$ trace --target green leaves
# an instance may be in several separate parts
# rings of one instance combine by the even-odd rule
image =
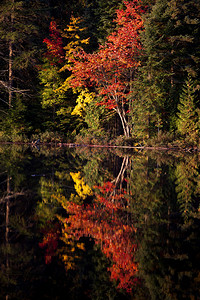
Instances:
[[[188,76],[188,78],[186,81],[181,94],[180,97],[180,102],[178,106],[178,110],[179,110],[178,114],[177,125],[178,132],[180,132],[186,139],[189,143],[192,143],[197,144],[199,139],[200,127],[200,112],[198,108],[196,107],[195,102],[196,104],[195,97],[196,99],[195,92],[195,84],[191,76]]]

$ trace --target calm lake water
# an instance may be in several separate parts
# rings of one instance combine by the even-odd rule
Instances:
[[[119,149],[89,148],[84,147],[51,149],[47,148],[33,148],[26,146],[0,146],[0,299],[10,300],[49,299],[93,299],[97,300],[116,299],[157,299],[200,299],[200,156],[196,154],[185,154],[177,152],[132,151],[126,152]]]

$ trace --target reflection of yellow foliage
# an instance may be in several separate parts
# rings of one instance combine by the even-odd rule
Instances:
[[[85,248],[84,243],[77,243],[77,247],[81,250],[85,250]]]
[[[66,219],[59,215],[57,215],[58,221],[59,219],[61,226],[62,224],[62,234],[61,239],[64,243],[64,245],[60,251],[60,257],[64,263],[66,271],[71,270],[69,269],[74,269],[76,266],[77,261],[81,259],[80,258],[81,254],[85,249],[84,243],[79,242],[81,241],[76,241],[74,237],[72,236],[70,232],[68,222],[67,224]],[[91,189],[88,186],[84,184],[83,180],[81,179],[80,172],[78,173],[70,174],[76,183],[77,181],[80,190],[83,186],[84,194],[82,191],[82,193],[84,196],[91,193]],[[68,205],[69,201],[64,195],[60,194],[58,195],[53,195],[53,198],[58,201],[65,210],[68,211]],[[72,196],[76,197],[73,193]],[[74,179],[73,177],[74,174]],[[71,201],[71,196],[70,199]]]
[[[70,197],[69,201],[75,203],[79,203],[80,204],[81,203],[81,199],[78,195],[74,194],[71,194]]]
[[[74,262],[69,261],[69,256],[67,255],[63,255],[62,259],[64,262],[66,271],[72,269],[74,269],[75,265],[74,267]]]
[[[65,265],[66,272],[67,271],[71,269],[74,269],[76,264],[76,261],[80,259],[80,250],[84,251],[85,249],[84,243],[78,242],[73,238],[73,236],[69,234],[69,230],[68,225],[65,219],[59,216],[58,217],[59,219],[62,224],[62,236],[61,240],[65,243],[65,246],[61,249],[60,254],[60,256]],[[63,199],[60,201],[63,202]]]
[[[59,183],[53,181],[45,178],[46,177],[41,177],[40,182],[41,190],[42,202],[45,203],[52,203],[55,197],[51,197],[56,194],[60,194],[62,190],[61,189],[59,185]]]
[[[70,177],[69,174],[68,174],[65,172],[56,171],[55,174],[55,176],[61,180],[65,180],[63,179],[69,180]]]
[[[76,103],[77,101],[77,104],[72,112],[72,115],[78,115],[82,117],[83,115],[83,113],[88,103],[92,102],[95,96],[95,94],[94,93],[90,93],[87,89],[83,90],[82,90],[77,98]]]
[[[88,196],[91,196],[93,193],[90,187],[84,182],[83,178],[81,178],[80,172],[74,173],[71,172],[70,174],[72,178],[75,183],[75,188],[79,196],[84,199]]]
[[[62,206],[67,212],[67,206],[68,202],[65,196],[61,194],[57,194],[59,195],[52,195],[52,198],[56,199]],[[58,215],[57,217],[60,219]]]

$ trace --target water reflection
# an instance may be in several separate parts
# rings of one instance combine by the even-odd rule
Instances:
[[[0,291],[2,299],[63,299],[62,293],[69,299],[200,299],[200,256],[199,247],[200,219],[199,198],[200,192],[199,159],[198,155],[169,154],[152,152],[144,153],[122,153],[118,150],[117,154],[105,149],[98,150],[85,148],[61,149],[34,149],[34,153],[27,147],[0,147],[0,230],[1,234],[0,245]]]
[[[71,252],[75,251],[74,240],[77,241],[76,246],[79,248],[84,249],[84,244],[78,242],[83,237],[91,237],[108,259],[112,261],[112,266],[109,268],[111,280],[115,280],[117,283],[117,287],[129,291],[130,291],[136,280],[137,265],[134,259],[134,255],[137,247],[135,241],[135,229],[129,216],[126,211],[127,201],[125,198],[125,191],[121,190],[117,190],[115,186],[110,182],[105,182],[102,186],[96,187],[95,197],[91,204],[83,204],[81,205],[62,199],[61,203],[68,213],[69,215],[67,218],[62,220],[63,226],[63,233],[67,245],[70,245],[72,241]],[[67,269],[69,269],[69,262],[71,266],[71,257],[68,259],[65,255],[64,257],[65,262],[67,265]]]

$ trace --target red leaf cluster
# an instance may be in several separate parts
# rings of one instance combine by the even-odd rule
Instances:
[[[64,52],[62,44],[62,39],[61,37],[55,21],[52,21],[51,20],[49,29],[50,33],[50,38],[46,38],[42,41],[46,44],[47,48],[47,51],[45,55],[49,61],[51,61],[52,64],[59,63],[63,62],[64,56]]]
[[[118,287],[130,291],[135,282],[137,270],[137,265],[134,260],[134,255],[137,247],[135,241],[134,242],[135,229],[133,225],[127,223],[126,213],[124,207],[125,200],[123,191],[118,193],[117,192],[114,185],[110,182],[106,182],[100,187],[98,187],[99,192],[94,203],[86,206],[77,204],[70,202],[68,205],[68,213],[71,215],[66,220],[71,237],[78,239],[83,236],[92,237],[98,245],[101,245],[102,252],[112,261],[112,266],[109,270],[111,274],[111,279],[118,281]]]
[[[112,109],[117,107],[127,101],[127,95],[130,91],[130,84],[138,67],[140,64],[139,57],[141,54],[142,47],[140,41],[139,33],[143,27],[142,14],[143,12],[138,0],[134,0],[130,2],[124,2],[126,9],[117,11],[117,17],[115,21],[117,24],[117,29],[107,37],[106,43],[104,45],[100,45],[99,50],[95,53],[87,53],[84,51],[74,54],[73,67],[71,69],[73,76],[71,80],[71,86],[74,87],[86,86],[87,87],[91,86],[95,87],[99,94],[105,96],[101,104],[106,106],[107,108]]]
[[[58,224],[56,224],[53,226],[49,223],[47,227],[48,228],[43,229],[44,237],[43,236],[43,240],[40,244],[39,242],[39,247],[44,248],[46,249],[45,254],[45,263],[47,264],[51,263],[52,258],[55,254],[56,250],[58,246],[58,241],[60,233]]]

